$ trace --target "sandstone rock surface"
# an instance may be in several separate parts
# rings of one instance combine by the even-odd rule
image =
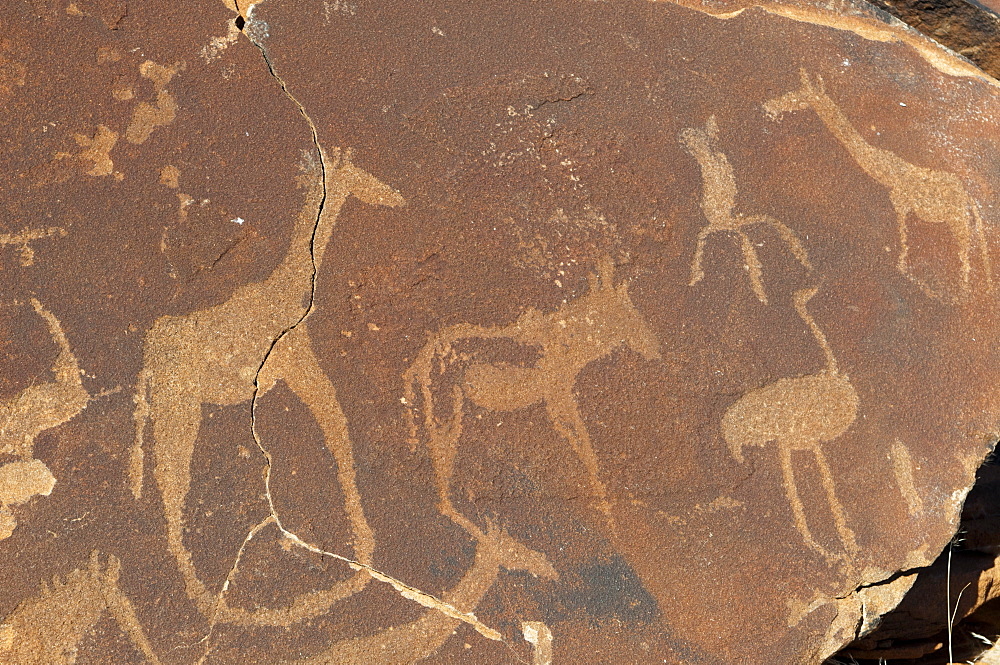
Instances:
[[[0,402],[0,663],[118,663],[816,663],[874,627],[950,540],[977,468],[996,441],[1000,411],[997,383],[1000,99],[996,82],[920,35],[861,5],[788,2],[399,2],[333,0],[296,2],[35,0],[0,4],[0,98],[4,107]]]

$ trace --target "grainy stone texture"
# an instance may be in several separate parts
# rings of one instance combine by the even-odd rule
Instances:
[[[996,253],[998,92],[995,81],[917,34],[854,5],[614,2],[322,2],[37,2],[2,4],[3,198],[2,453],[0,472],[0,661],[16,663],[277,663],[466,662],[815,663],[873,627],[913,583],[909,570],[930,564],[953,535],[965,495],[998,430]]]

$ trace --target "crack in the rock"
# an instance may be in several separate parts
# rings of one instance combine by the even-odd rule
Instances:
[[[216,607],[205,636],[200,642],[206,643],[206,649],[198,663],[203,663],[211,653],[211,638],[219,621],[219,614],[223,607],[224,597],[237,573],[240,562],[249,542],[265,527],[273,523],[288,541],[308,551],[343,562],[355,572],[364,572],[374,580],[390,585],[403,597],[424,607],[438,611],[453,619],[469,625],[486,638],[502,642],[511,647],[499,632],[480,622],[472,612],[464,612],[431,594],[424,592],[370,566],[339,554],[327,551],[309,543],[284,526],[276,508],[271,488],[272,456],[263,444],[257,430],[257,401],[261,395],[259,378],[273,351],[283,338],[304,322],[314,312],[317,271],[315,252],[316,234],[322,217],[327,197],[327,163],[315,123],[299,100],[292,94],[284,80],[277,74],[264,46],[254,39],[252,29],[243,32],[261,53],[269,73],[278,83],[285,95],[295,104],[309,127],[314,146],[319,156],[322,189],[310,244],[311,277],[309,297],[303,315],[274,338],[254,376],[254,393],[251,399],[250,422],[252,436],[265,461],[265,492],[270,514],[250,530],[240,546],[218,596]],[[254,2],[247,6],[246,28],[251,27]],[[244,15],[237,0],[236,7],[240,16]]]

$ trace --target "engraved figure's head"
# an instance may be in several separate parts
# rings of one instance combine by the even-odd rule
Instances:
[[[812,76],[803,68],[800,72],[801,87],[766,102],[763,106],[765,113],[773,120],[779,119],[785,113],[809,108],[813,102],[825,95],[825,89],[822,78],[818,75]]]
[[[11,462],[0,467],[0,540],[10,537],[17,525],[17,520],[10,510],[10,506],[22,504],[37,496],[47,496],[51,493],[56,481],[48,467],[38,459]]]
[[[601,301],[591,314],[600,317],[600,327],[604,336],[611,342],[623,344],[641,355],[648,361],[661,359],[659,340],[640,311],[633,305],[628,290],[630,282],[624,281],[615,286],[613,282],[614,262],[609,256],[603,256],[598,261],[598,273],[592,278],[594,286],[593,299]]]

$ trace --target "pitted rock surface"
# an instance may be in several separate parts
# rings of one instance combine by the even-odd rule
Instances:
[[[913,31],[853,3],[504,2],[141,2],[38,0],[0,7],[0,97],[4,140],[0,376],[0,663],[234,663],[816,663],[872,628],[950,541],[977,468],[996,441],[1000,416],[997,382],[1000,100],[996,81]]]

